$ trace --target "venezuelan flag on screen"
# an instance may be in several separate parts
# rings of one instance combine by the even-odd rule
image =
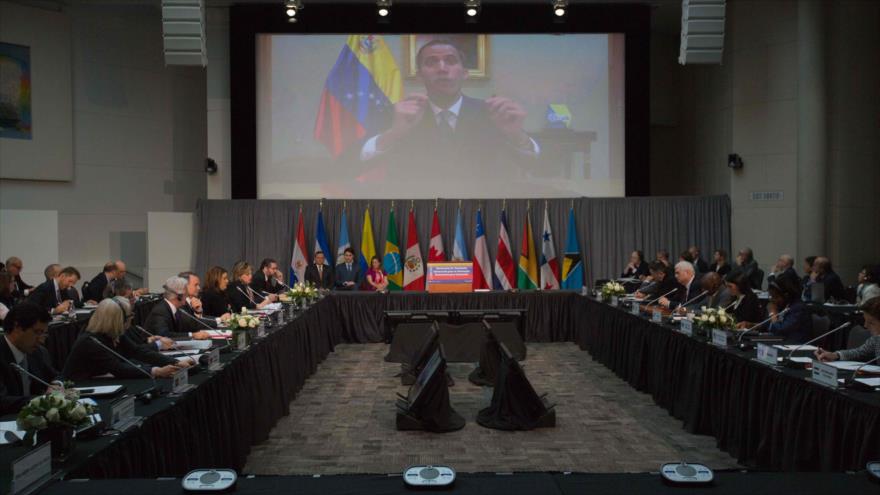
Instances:
[[[364,138],[382,131],[388,127],[393,113],[393,105],[401,98],[402,86],[399,68],[390,50],[382,37],[377,35],[350,35],[326,80],[315,124],[314,137],[328,148],[334,157],[338,157],[352,144]]]

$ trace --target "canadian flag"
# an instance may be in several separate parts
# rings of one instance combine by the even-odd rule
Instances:
[[[405,291],[423,291],[425,282],[424,271],[424,267],[418,240],[418,234],[413,210],[411,209],[409,213],[407,233],[407,244],[404,262],[403,261],[404,275],[403,279]]]
[[[432,223],[431,236],[429,247],[428,260],[430,262],[442,262],[446,261],[446,257],[444,251],[439,219],[436,207],[434,210]]]

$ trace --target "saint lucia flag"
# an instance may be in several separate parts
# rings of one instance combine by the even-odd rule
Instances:
[[[359,258],[359,264],[364,277],[370,265],[370,261],[376,254],[375,245],[369,210],[365,210],[361,243],[361,250]]]
[[[572,207],[569,217],[567,239],[564,255],[562,269],[562,288],[572,290],[580,290],[584,283],[584,268],[578,242],[574,211]]]
[[[403,268],[401,260],[398,237],[398,232],[393,209],[390,212],[388,229],[383,260],[383,268],[387,275],[388,283],[388,290],[401,290],[403,286]]]
[[[321,251],[324,255],[325,259],[324,264],[330,266],[332,261],[329,259],[330,250],[325,227],[323,219],[322,210],[319,210],[316,223],[315,252]]]
[[[336,260],[336,264],[341,264],[345,262],[344,257],[344,253],[346,249],[351,247],[348,231],[346,211],[343,208],[340,224],[340,229]]]
[[[324,144],[334,157],[338,157],[351,145],[367,136],[376,134],[387,128],[393,114],[393,105],[401,98],[402,84],[399,69],[391,51],[380,35],[350,35],[342,49],[335,64],[327,76],[316,119],[314,131],[314,138]]]
[[[451,261],[469,261],[468,252],[466,247],[461,212],[460,207],[457,216],[455,238],[453,248],[453,253]]]

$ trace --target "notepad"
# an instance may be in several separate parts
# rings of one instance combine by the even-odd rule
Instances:
[[[795,350],[804,351],[814,351],[818,349],[817,347],[810,345],[783,345],[780,344],[772,346],[783,351],[791,351]]]
[[[865,365],[863,368],[864,363],[855,361],[835,361],[826,363],[827,364],[838,369],[848,371],[854,371],[858,368],[862,366],[861,371],[867,373],[880,373],[880,366],[870,365]]]

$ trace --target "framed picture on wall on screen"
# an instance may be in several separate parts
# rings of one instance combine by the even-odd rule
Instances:
[[[465,66],[468,70],[468,79],[489,79],[488,64],[490,50],[488,36],[484,34],[417,34],[402,36],[402,50],[405,69],[404,73],[406,78],[415,78],[417,74],[416,54],[422,46],[434,39],[440,38],[451,40],[464,52]]]

